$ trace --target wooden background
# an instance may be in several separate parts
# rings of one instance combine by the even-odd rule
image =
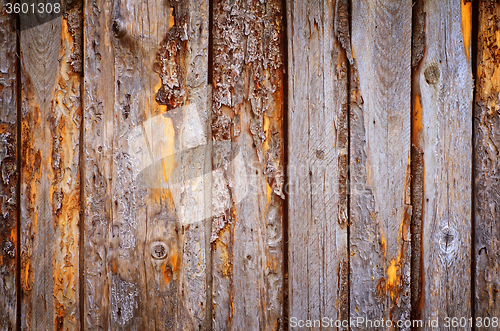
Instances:
[[[500,2],[495,0],[212,0],[66,0],[63,15],[45,23],[36,15],[9,15],[3,6],[0,14],[0,330],[280,330],[292,328],[296,320],[367,318],[391,320],[439,320],[442,328],[446,317],[500,319]],[[350,325],[339,330],[373,330],[377,328]],[[431,330],[427,327],[393,327],[397,330]],[[448,330],[477,330],[469,325]]]

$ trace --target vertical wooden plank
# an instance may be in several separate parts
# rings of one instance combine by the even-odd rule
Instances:
[[[381,319],[396,321],[408,319],[410,311],[410,258],[409,227],[411,213],[410,198],[410,168],[411,62],[411,27],[412,1],[353,1],[352,14],[352,46],[354,65],[351,73],[350,162],[351,166],[350,187],[351,198],[350,203],[350,251],[351,256],[350,295],[350,313],[352,318]],[[377,329],[369,324],[356,325],[353,329]]]
[[[152,259],[147,271],[149,295],[154,299],[157,309],[154,313],[163,315],[157,318],[156,327],[163,330],[207,330],[206,317],[207,311],[206,302],[207,288],[206,227],[210,214],[206,214],[209,209],[210,202],[206,194],[206,182],[210,176],[211,164],[206,164],[205,159],[210,153],[208,146],[208,34],[208,1],[176,1],[171,3],[170,30],[163,37],[153,65],[153,70],[159,74],[155,76],[155,104],[160,105],[152,113],[154,119],[161,118],[163,123],[158,128],[165,126],[165,137],[161,137],[154,121],[144,125],[151,145],[153,160],[162,157],[161,162],[148,175],[164,181],[170,178],[169,183],[178,183],[158,190],[156,185],[151,187],[151,200],[148,204],[148,234],[149,249],[156,249],[158,243],[163,242],[169,246],[166,261]],[[171,218],[170,222],[165,223],[162,219],[164,215]],[[161,239],[161,233],[165,233],[165,237]]]
[[[159,2],[94,0],[86,3],[85,72],[85,144],[86,148],[85,221],[85,279],[86,283],[85,328],[188,330],[205,328],[206,304],[205,214],[206,204],[203,175],[210,171],[204,168],[207,140],[208,2],[183,1]]]
[[[326,317],[336,320],[348,319],[348,270],[347,228],[348,134],[348,72],[348,57],[351,57],[347,1],[342,0],[313,2],[289,0],[287,4],[289,64],[289,142],[288,146],[289,160],[288,170],[289,185],[288,189],[289,245],[289,314],[291,327],[297,326],[297,320],[317,320]]]
[[[16,56],[17,48],[16,19],[14,15],[7,14],[7,7],[1,6],[0,11],[0,177],[0,204],[1,208],[0,219],[0,330],[16,330],[17,296],[18,291],[16,287],[17,258],[16,247],[18,239],[17,228],[17,183],[18,179],[17,152],[17,60]]]
[[[474,115],[475,120],[474,124],[475,130],[474,144],[475,150],[475,185],[474,189],[475,209],[475,243],[476,275],[475,304],[476,316],[482,318],[500,318],[500,281],[498,275],[500,275],[500,230],[498,223],[500,216],[500,160],[499,156],[500,140],[500,102],[499,98],[500,90],[500,27],[498,23],[500,19],[500,3],[493,1],[479,1],[479,16],[476,91]]]
[[[471,20],[471,3],[451,1],[424,1],[424,9],[426,17],[425,31],[426,49],[420,66],[414,77],[417,81],[417,93],[414,99],[414,142],[422,153],[423,184],[421,217],[423,254],[422,260],[423,286],[421,317],[426,320],[437,320],[443,324],[446,317],[471,317],[471,203],[472,81],[470,56]],[[469,330],[470,324],[465,327],[449,328],[459,330]]]
[[[22,329],[39,330],[56,329],[79,330],[79,221],[80,203],[79,152],[81,113],[80,94],[81,64],[81,3],[76,2],[62,15],[63,6],[50,22],[37,21],[37,16],[21,15],[20,49],[22,64],[22,154],[21,211],[22,215],[21,234],[21,245]]]
[[[282,30],[281,1],[275,0],[264,2],[215,0],[213,11],[213,110],[212,131],[214,143],[213,148],[213,168],[222,170],[214,173],[212,202],[214,215],[212,223],[213,329],[218,330],[276,330],[282,327],[283,278],[282,271],[283,256],[282,252],[283,182],[283,130],[282,126],[283,106],[283,62],[281,46]]]
[[[108,249],[109,225],[111,221],[111,186],[112,146],[111,141],[113,117],[114,83],[114,67],[113,63],[114,51],[110,43],[111,33],[110,18],[112,5],[112,1],[84,1],[84,93],[83,97],[84,113],[84,180],[84,230],[82,234],[84,238],[84,280],[85,299],[83,316],[85,330],[109,329],[108,319],[109,313],[109,288],[107,257]]]

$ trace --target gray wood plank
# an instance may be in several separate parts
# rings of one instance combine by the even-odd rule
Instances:
[[[16,330],[17,299],[16,274],[18,268],[17,261],[17,250],[16,246],[18,242],[17,223],[17,183],[19,176],[18,172],[17,147],[18,142],[17,131],[17,75],[17,51],[16,16],[7,14],[7,8],[2,6],[0,10],[0,133],[0,171],[1,175],[0,186],[0,245],[1,249],[0,254],[0,330]]]
[[[205,159],[207,141],[208,3],[191,1],[166,3],[133,1],[94,1],[86,5],[86,83],[85,87],[86,201],[85,239],[86,243],[86,328],[183,330],[204,329],[207,312],[206,303],[207,283],[205,249],[206,196],[204,187]]]
[[[500,88],[500,55],[498,37],[500,33],[500,27],[498,23],[500,19],[500,3],[493,1],[480,1],[479,6],[478,48],[477,61],[476,93],[474,109],[474,124],[475,134],[474,138],[475,168],[474,204],[475,226],[474,230],[475,236],[475,257],[476,261],[475,308],[476,317],[485,318],[500,317],[500,245],[499,241],[500,231],[498,224],[500,217],[500,159],[499,155],[500,141],[500,102],[499,98]]]
[[[112,218],[111,179],[112,145],[111,141],[113,117],[113,110],[114,92],[114,67],[113,63],[114,51],[110,43],[111,34],[110,17],[112,6],[112,2],[86,1],[84,5],[84,74],[83,111],[84,147],[84,194],[83,198],[84,208],[84,230],[82,234],[84,238],[84,272],[82,281],[84,285],[84,329],[92,330],[109,329],[108,319],[110,312],[108,271],[107,256],[109,249],[109,224]]]
[[[422,212],[423,282],[422,309],[421,316],[426,320],[439,318],[440,323],[444,323],[446,317],[471,317],[471,203],[472,131],[472,82],[470,52],[471,22],[471,3],[448,1],[425,1],[424,10],[426,14],[425,35],[427,47],[420,67],[414,78],[418,84],[420,104],[414,106],[421,109],[421,123],[416,126],[420,149],[423,154],[422,162],[423,172]],[[465,327],[449,328],[459,330],[470,330],[470,325]]]
[[[351,72],[350,157],[350,270],[350,314],[352,318],[381,319],[396,321],[409,318],[410,308],[410,249],[409,227],[411,213],[410,198],[410,181],[411,51],[412,1],[352,1],[352,46],[354,65]],[[363,324],[350,329],[360,329],[375,330],[373,326]]]
[[[21,228],[21,248],[22,328],[33,330],[61,329],[79,330],[79,237],[80,203],[79,154],[81,114],[80,88],[81,78],[81,8],[77,5],[69,8],[66,14],[46,23],[39,22],[32,27],[21,31],[20,40],[22,91],[22,137]],[[38,16],[22,15],[21,27],[38,19]]]
[[[214,169],[212,198],[213,212],[212,228],[213,326],[214,330],[276,330],[282,327],[283,278],[282,271],[283,256],[282,252],[283,242],[282,224],[283,210],[283,164],[284,152],[282,119],[283,113],[283,58],[280,46],[282,35],[281,1],[256,2],[216,0],[213,7],[213,86],[212,136],[214,141],[212,165]]]
[[[294,327],[297,320],[329,318],[335,319],[348,319],[348,289],[347,285],[349,274],[347,240],[348,213],[347,208],[348,172],[348,56],[351,58],[347,1],[338,1],[332,5],[329,1],[311,2],[291,0],[287,2],[289,69],[289,134],[288,149],[289,157],[288,174],[289,270],[289,308],[290,326]]]

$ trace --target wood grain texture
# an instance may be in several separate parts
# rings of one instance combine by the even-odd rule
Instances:
[[[282,5],[280,0],[261,2],[215,0],[213,6],[213,90],[212,133],[214,142],[212,163],[214,169],[222,169],[214,173],[212,198],[213,212],[212,228],[213,326],[214,330],[276,330],[282,327],[283,278],[282,271],[283,256],[282,251],[283,183],[283,159],[284,155],[282,118],[283,112],[283,61],[281,45],[282,31]]]
[[[411,91],[410,87],[411,71],[411,1],[352,1],[352,46],[354,66],[351,72],[350,157],[350,191],[351,195],[350,206],[350,267],[350,314],[352,318],[362,317],[371,319],[400,320],[409,319],[410,303],[409,285],[410,279],[410,258],[409,227],[411,213],[410,198],[410,139]],[[368,324],[353,329],[375,329]]]
[[[17,298],[18,289],[16,287],[17,258],[16,247],[18,241],[17,226],[17,182],[19,177],[17,161],[17,139],[17,60],[16,56],[17,48],[16,19],[7,13],[3,6],[0,10],[0,210],[0,330],[16,330]]]
[[[85,292],[85,329],[115,329],[204,330],[206,317],[206,290],[205,223],[207,208],[204,176],[210,169],[205,168],[208,125],[207,101],[208,97],[208,2],[183,1],[157,2],[95,0],[86,3],[85,76],[85,181]]]
[[[424,175],[423,152],[421,144],[420,133],[422,126],[422,114],[420,90],[417,78],[421,70],[422,60],[425,50],[426,45],[425,34],[425,21],[426,17],[424,9],[424,0],[413,1],[412,29],[412,139],[411,172],[412,176],[411,183],[411,202],[412,206],[411,225],[411,303],[412,309],[411,320],[421,320],[423,297],[423,277],[422,216],[424,184]]]
[[[347,206],[348,174],[348,57],[351,58],[347,1],[327,1],[312,2],[291,0],[287,2],[289,71],[289,137],[288,148],[289,162],[287,172],[288,179],[289,267],[289,316],[301,320],[320,319],[324,317],[343,320],[348,318],[348,280],[349,274],[347,241],[348,211]]]
[[[81,30],[81,9],[77,6],[70,9],[65,15],[54,20],[22,31],[20,37],[22,92],[22,154],[21,211],[22,215],[21,234],[21,246],[22,328],[29,330],[43,330],[54,329],[79,330],[79,222],[80,200],[79,153],[81,113],[80,91],[81,68],[78,64]],[[23,16],[21,20],[37,20],[29,16]]]
[[[84,6],[84,77],[84,90],[83,94],[84,116],[84,179],[84,233],[84,277],[82,281],[84,285],[85,297],[83,317],[84,321],[84,329],[92,330],[109,329],[109,292],[107,256],[108,250],[109,225],[111,221],[111,187],[112,145],[111,141],[113,118],[113,111],[114,89],[114,77],[115,73],[113,62],[114,51],[110,43],[111,33],[109,24],[112,2],[85,1]]]
[[[426,50],[420,67],[414,77],[417,81],[418,92],[414,100],[414,113],[418,114],[414,122],[414,141],[423,154],[422,161],[423,174],[421,215],[423,248],[422,254],[423,292],[421,301],[422,309],[421,314],[422,318],[443,321],[445,317],[471,317],[471,213],[472,111],[472,83],[470,53],[471,21],[471,3],[448,1],[424,1],[424,8],[426,19],[425,30]],[[460,330],[471,329],[461,327],[452,329]]]
[[[500,141],[500,28],[500,3],[496,1],[479,1],[479,8],[478,47],[476,89],[474,117],[475,134],[474,138],[475,166],[475,211],[475,248],[476,268],[475,311],[477,317],[500,317],[500,311],[500,248],[500,230],[498,224],[500,217],[500,159],[499,155]]]

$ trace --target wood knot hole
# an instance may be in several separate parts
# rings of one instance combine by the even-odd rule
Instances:
[[[167,246],[165,243],[161,242],[154,242],[151,246],[151,254],[154,259],[163,259],[167,257],[168,249],[167,251]]]
[[[448,266],[450,266],[453,262],[457,253],[460,240],[455,240],[458,238],[459,234],[455,228],[447,226],[445,226],[441,231],[438,238],[441,252],[440,255],[442,262]]]
[[[113,20],[112,29],[112,31],[115,37],[118,38],[123,38],[127,33],[126,29],[123,24],[121,20],[117,18]]]
[[[325,155],[324,151],[320,150],[316,150],[316,157],[319,159],[324,159]]]
[[[435,84],[439,82],[440,76],[440,71],[438,65],[435,63],[433,63],[426,68],[424,72],[424,77],[427,83],[430,84]]]

